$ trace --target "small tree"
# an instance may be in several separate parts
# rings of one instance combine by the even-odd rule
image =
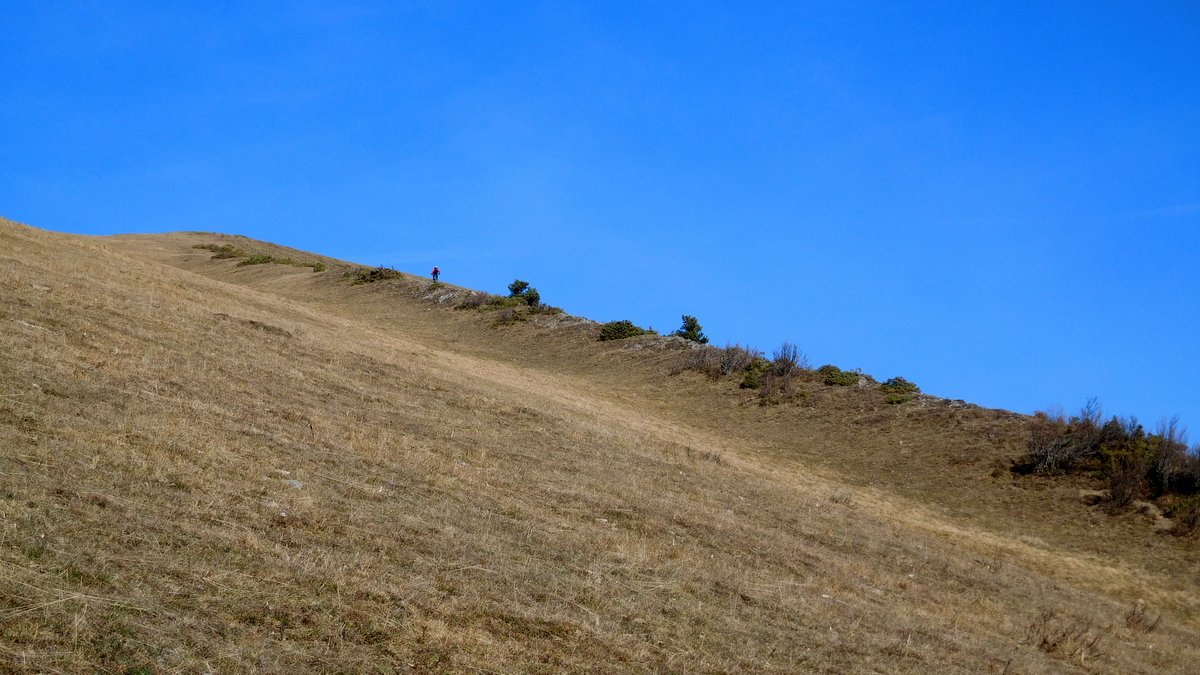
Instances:
[[[538,291],[527,282],[522,280],[517,279],[508,285],[508,290],[511,292],[509,297],[518,298],[522,298],[529,306],[537,308],[540,304],[540,295]]]
[[[508,285],[508,289],[510,292],[510,297],[523,297],[524,294],[530,286],[529,282],[517,279]]]
[[[529,306],[536,308],[540,306],[540,293],[534,288],[530,287],[524,291],[521,295]]]
[[[701,326],[696,317],[689,315],[682,315],[682,327],[670,335],[681,337],[688,340],[702,344],[708,343],[708,338],[703,334]]]

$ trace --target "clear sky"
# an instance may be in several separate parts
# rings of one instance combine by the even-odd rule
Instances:
[[[515,276],[533,282],[545,301],[596,320],[629,319],[667,332],[684,313],[697,315],[714,343],[741,342],[770,351],[785,339],[799,344],[812,361],[912,379],[930,393],[1025,412],[1062,405],[1069,411],[1096,395],[1109,413],[1138,416],[1148,427],[1174,413],[1200,437],[1200,8],[1194,0],[1134,2],[298,2],[294,3],[0,2],[0,215],[48,229],[95,234],[202,229],[242,234],[369,264],[423,273],[437,263],[447,281],[499,293]]]

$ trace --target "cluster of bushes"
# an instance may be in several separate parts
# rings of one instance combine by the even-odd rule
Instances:
[[[246,253],[241,249],[230,244],[224,244],[220,245],[214,244],[197,244],[192,247],[196,249],[207,250],[214,253],[211,259],[223,259],[240,258],[246,256]]]
[[[240,259],[238,267],[265,264],[277,264],[301,267],[309,267],[315,272],[323,272],[326,268],[325,264],[320,262],[300,262],[288,257],[278,257],[265,254],[249,254],[244,250],[231,244],[199,244],[192,247],[196,249],[206,250],[214,253],[211,259]]]
[[[759,352],[745,369],[745,374],[739,386],[746,389],[757,390],[760,401],[765,404],[777,404],[797,397],[795,383],[811,371],[807,359],[796,345],[785,341],[774,351],[770,360],[765,359]]]
[[[1120,511],[1138,499],[1157,500],[1168,514],[1176,518],[1176,532],[1182,534],[1194,532],[1200,524],[1200,446],[1189,449],[1176,419],[1161,423],[1155,433],[1148,433],[1136,419],[1113,417],[1105,422],[1098,403],[1093,398],[1082,408],[1079,414],[1071,417],[1036,412],[1031,425],[1026,455],[1012,467],[1019,473],[1093,475],[1104,480],[1108,488],[1107,504],[1112,511]]]
[[[598,339],[602,341],[616,340],[645,335],[659,335],[653,328],[642,328],[627,320],[609,321],[602,325]],[[689,315],[681,315],[682,322],[681,327],[668,335],[682,338],[700,344],[708,344],[708,337],[704,335],[701,325],[696,317]]]
[[[310,267],[315,272],[320,272],[326,269],[325,263],[317,262],[310,262],[306,263],[297,261],[289,257],[279,257],[263,254],[255,254],[247,257],[238,263],[238,267],[245,266],[267,264],[274,264],[287,265],[301,267]]]
[[[553,315],[562,313],[561,309],[541,302],[540,293],[527,282],[518,279],[509,284],[509,296],[501,296],[480,292],[473,292],[466,296],[456,305],[456,309],[496,312],[496,319],[491,326],[495,328],[511,325],[528,321],[530,316],[541,314]]]
[[[830,364],[826,364],[817,369],[817,373],[823,383],[830,386],[848,386],[857,385],[864,376],[861,372],[855,371],[845,371],[834,365]]]
[[[885,395],[885,402],[892,405],[901,404],[906,402],[912,399],[914,395],[920,393],[919,387],[914,383],[902,377],[893,377],[880,385],[880,389]]]
[[[403,278],[404,274],[393,268],[382,266],[375,268],[371,268],[361,267],[347,272],[347,276],[351,277],[351,281],[352,285],[368,284],[383,281]]]
[[[617,320],[608,322],[602,325],[598,337],[599,341],[606,341],[617,340],[646,335],[657,335],[658,333],[651,328],[642,328],[627,320]]]
[[[731,375],[740,375],[739,388],[755,391],[763,404],[774,404],[805,397],[806,393],[796,385],[801,382],[820,382],[829,386],[852,386],[862,382],[875,383],[874,378],[858,370],[847,371],[828,364],[812,370],[806,357],[795,344],[784,342],[768,359],[762,351],[752,347],[735,344],[722,348],[710,347],[696,350],[686,355],[675,371],[691,370],[703,373],[716,380]],[[880,385],[880,389],[885,395],[885,403],[896,404],[907,402],[921,390],[905,378],[895,377]]]
[[[796,345],[785,341],[769,360],[760,349],[738,344],[728,345],[724,348],[710,347],[695,350],[687,354],[677,371],[690,370],[700,372],[715,380],[728,376],[742,376],[738,387],[756,391],[761,401],[765,403],[779,403],[796,397],[798,392],[793,383],[811,372],[806,358]]]
[[[535,308],[541,305],[539,292],[527,282],[522,280],[517,279],[508,285],[509,297],[523,302],[529,306]]]

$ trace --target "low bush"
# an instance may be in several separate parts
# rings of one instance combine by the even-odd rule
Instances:
[[[266,264],[279,264],[294,265],[296,262],[289,258],[276,258],[270,255],[264,254],[255,254],[247,257],[239,262],[237,266],[246,266]]]
[[[687,370],[702,372],[714,378],[719,377],[720,369],[718,364],[722,349],[714,347],[704,347],[688,350],[682,353],[681,357],[676,367],[672,369],[672,376]]]
[[[246,255],[245,251],[230,244],[197,244],[192,247],[196,249],[206,250],[214,253],[211,259],[225,259],[240,258]]]
[[[366,284],[395,279],[403,278],[404,274],[392,268],[381,266],[373,269],[363,267],[347,273],[352,279],[352,285]]]
[[[843,371],[838,367],[831,364],[826,364],[817,369],[818,374],[825,385],[838,386],[849,386],[856,385],[862,376],[861,373],[850,371]]]
[[[249,254],[244,250],[229,244],[196,244],[191,248],[205,250],[215,253],[211,259],[241,259],[237,266],[244,266],[266,264],[279,264],[312,268],[313,272],[321,272],[326,270],[326,265],[321,262],[299,262],[287,257],[277,257],[266,254]]]
[[[657,333],[651,329],[645,329],[637,326],[628,320],[609,321],[602,325],[599,335],[599,341],[619,340],[644,335],[656,335]]]
[[[687,351],[677,372],[685,370],[692,370],[704,373],[714,379],[733,374],[746,372],[756,359],[762,359],[762,352],[752,347],[746,347],[736,344],[732,344],[722,348],[705,346]]]
[[[744,347],[738,344],[733,344],[717,350],[717,366],[719,375],[728,375],[745,371],[757,360],[762,360],[762,352],[752,347]]]
[[[919,393],[920,389],[916,384],[909,381],[902,377],[894,377],[880,384],[881,391],[888,394],[896,394],[907,395]]]
[[[1124,450],[1108,453],[1108,481],[1109,487],[1108,508],[1114,512],[1119,512],[1145,493],[1146,471],[1150,463],[1146,454],[1138,449]]]
[[[885,403],[891,405],[897,405],[905,403],[912,400],[914,394],[919,393],[920,390],[918,386],[902,377],[895,377],[886,381],[880,385],[880,389],[885,395]]]
[[[528,307],[527,302],[521,297],[488,296],[481,308],[485,310],[496,310],[509,308]]]
[[[1168,515],[1175,521],[1170,533],[1176,536],[1189,536],[1200,532],[1200,496],[1192,495],[1191,497],[1181,500],[1169,510]]]
[[[483,292],[475,291],[466,295],[456,306],[457,309],[480,309],[484,307],[489,300],[489,295]]]
[[[325,263],[315,262],[309,262],[307,263],[299,262],[289,257],[277,257],[265,254],[255,254],[247,257],[239,262],[238,266],[245,266],[267,264],[287,265],[298,267],[309,267],[315,272],[320,272],[326,269]]]
[[[745,374],[742,381],[739,386],[745,389],[758,389],[762,387],[764,377],[771,372],[772,363],[761,356],[752,360],[745,370]]]
[[[1131,629],[1143,633],[1148,633],[1152,632],[1160,625],[1162,617],[1161,612],[1157,614],[1152,614],[1148,609],[1144,601],[1138,600],[1126,614],[1125,619],[1126,626]]]
[[[802,370],[808,369],[807,359],[795,344],[784,341],[778,349],[773,353],[772,368],[775,373],[780,376],[795,376]]]
[[[1099,629],[1089,622],[1070,619],[1051,610],[1047,610],[1042,612],[1029,629],[1029,641],[1039,649],[1048,654],[1057,655],[1082,663],[1089,659],[1095,660],[1105,655],[1104,640],[1112,629]]]
[[[1049,415],[1043,412],[1036,412],[1030,424],[1025,456],[1012,464],[1015,473],[1034,473],[1047,475],[1072,473],[1090,475],[1103,481],[1108,490],[1105,505],[1112,513],[1121,512],[1137,499],[1153,499],[1176,519],[1176,532],[1191,533],[1200,523],[1200,448],[1188,449],[1174,420],[1160,424],[1157,434],[1148,434],[1136,419],[1114,417],[1103,423],[1100,405],[1093,399],[1087,402],[1077,416]]]
[[[498,328],[528,321],[530,312],[519,309],[503,309],[498,312],[492,326],[494,328]]]
[[[760,405],[771,405],[780,404],[803,395],[795,390],[795,383],[797,379],[794,375],[780,375],[769,367],[760,379],[760,385],[757,389]]]

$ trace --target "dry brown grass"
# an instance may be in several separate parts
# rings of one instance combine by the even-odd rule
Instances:
[[[1182,672],[1198,661],[1193,540],[1157,535],[1134,518],[1113,519],[1089,510],[1067,485],[1015,481],[994,467],[1012,454],[1023,420],[937,400],[888,407],[875,392],[809,383],[802,401],[764,408],[734,386],[674,368],[680,353],[668,339],[598,344],[593,323],[547,314],[495,330],[490,314],[448,311],[456,289],[409,278],[352,287],[339,262],[254,242],[256,253],[321,260],[329,271],[271,265],[241,267],[191,247],[235,239],[193,234],[93,239],[48,233],[0,220],[0,667],[19,672],[129,671],[302,672],[484,671]]]

